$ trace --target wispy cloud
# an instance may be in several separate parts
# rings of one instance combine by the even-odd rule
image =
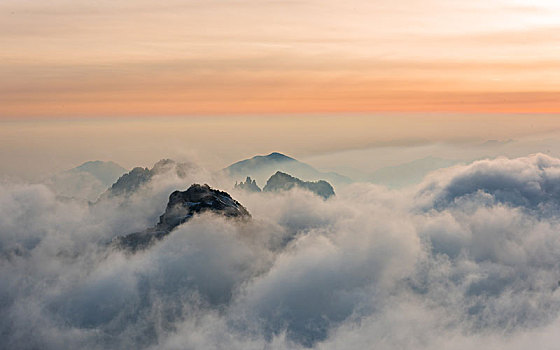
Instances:
[[[174,2],[163,5],[152,1],[97,3],[60,1],[48,4],[14,1],[3,2],[0,23],[2,88],[4,99],[0,112],[1,116],[19,116],[95,114],[134,114],[145,113],[176,114],[242,112],[276,112],[406,110],[439,111],[511,111],[510,102],[495,98],[492,105],[478,103],[470,94],[502,93],[556,93],[558,84],[557,67],[558,58],[556,21],[558,8],[544,3],[535,11],[524,11],[499,1],[453,2],[432,0],[428,3],[411,0],[402,3],[358,1],[346,4],[308,0],[291,2],[236,1],[232,2]],[[530,103],[514,106],[521,111],[559,111],[555,101]],[[444,92],[466,97],[463,104],[445,96]],[[69,91],[61,95],[48,95],[57,89]],[[425,91],[441,91],[432,96]]]
[[[57,197],[43,185],[0,185],[0,270],[4,279],[0,287],[2,345],[6,348],[163,348],[300,348],[313,346],[318,349],[375,347],[385,349],[415,345],[422,349],[466,349],[475,344],[484,350],[512,345],[523,349],[529,339],[551,349],[557,342],[556,328],[560,309],[558,261],[560,250],[557,235],[559,224],[560,159],[540,155],[511,159],[484,160],[437,171],[415,188],[392,192],[375,185],[355,184],[337,192],[337,196],[326,201],[304,191],[259,194],[232,192],[252,212],[252,222],[238,222],[203,214],[184,224],[150,249],[129,256],[104,244],[114,236],[143,229],[156,222],[171,191],[184,188],[194,181],[211,180],[203,171],[179,176],[173,171],[160,174],[126,198],[112,197],[93,205]]]

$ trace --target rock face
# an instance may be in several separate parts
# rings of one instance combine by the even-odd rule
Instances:
[[[194,214],[211,211],[227,217],[250,217],[249,212],[238,202],[231,197],[228,193],[211,188],[207,185],[194,184],[186,191],[176,191],[171,194],[169,200],[165,213],[160,216],[160,220],[156,227],[160,229],[170,230],[190,219]]]
[[[248,176],[245,182],[236,183],[234,187],[235,189],[239,189],[244,190],[250,192],[261,192],[261,190],[258,185],[257,186],[256,180],[250,179],[252,178]]]
[[[303,181],[288,174],[279,171],[268,179],[267,183],[263,189],[265,192],[289,190],[295,187],[306,189],[326,199],[334,195],[334,189],[329,183],[323,180],[312,182]]]
[[[176,191],[171,194],[165,212],[160,217],[159,221],[155,226],[144,231],[130,234],[116,238],[113,242],[116,246],[134,251],[145,248],[168,234],[175,228],[181,224],[188,221],[196,214],[207,212],[211,212],[228,217],[246,219],[251,217],[250,213],[238,202],[231,197],[228,193],[211,188],[207,185],[194,184],[185,191]]]
[[[187,163],[178,163],[170,159],[163,159],[154,164],[152,169],[137,167],[121,176],[103,195],[109,197],[113,196],[130,195],[149,182],[154,176],[174,171],[177,175],[182,178],[186,176],[188,172],[194,170],[194,165]]]
[[[149,181],[153,175],[151,171],[147,168],[136,167],[129,172],[123,175],[109,188],[108,192],[111,196],[115,196],[132,193],[136,190],[141,186]]]

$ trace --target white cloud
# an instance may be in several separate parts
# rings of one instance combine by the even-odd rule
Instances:
[[[127,199],[106,199],[94,206],[78,201],[60,200],[44,185],[2,185],[0,192],[0,300],[2,344],[4,348],[61,348],[276,349],[312,346],[319,348],[417,348],[421,349],[522,348],[529,343],[551,348],[558,340],[553,331],[560,307],[559,268],[560,255],[558,198],[560,160],[541,155],[520,158],[483,161],[436,172],[417,188],[393,192],[370,184],[354,184],[338,191],[337,196],[325,201],[299,189],[285,193],[231,193],[254,215],[251,222],[237,222],[206,213],[186,223],[152,248],[132,255],[110,249],[104,244],[116,235],[138,231],[155,223],[171,191],[205,180],[204,171],[183,178],[170,174],[158,177]]]

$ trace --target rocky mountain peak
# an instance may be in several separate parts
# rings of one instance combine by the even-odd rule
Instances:
[[[171,194],[165,211],[160,217],[159,221],[156,226],[148,229],[142,232],[133,233],[125,236],[118,237],[113,241],[117,246],[134,251],[145,248],[170,233],[173,229],[189,220],[196,214],[207,212],[212,212],[226,217],[246,219],[252,218],[250,214],[244,206],[234,199],[226,192],[210,188],[208,185],[193,184],[185,191],[175,191]]]
[[[289,190],[295,187],[297,187],[308,190],[326,199],[334,195],[334,189],[328,182],[321,180],[313,182],[301,180],[288,174],[278,171],[272,177],[271,175],[262,191],[268,192]]]
[[[248,175],[245,181],[245,182],[236,183],[234,187],[235,189],[239,189],[251,192],[261,192],[261,188],[257,185],[256,180],[254,180],[249,176]]]

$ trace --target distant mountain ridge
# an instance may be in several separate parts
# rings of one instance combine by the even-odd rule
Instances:
[[[263,192],[269,192],[286,191],[295,188],[305,189],[312,192],[325,199],[335,195],[333,187],[327,182],[323,180],[315,181],[317,182],[304,181],[285,173],[278,171],[272,177],[271,175],[263,189]]]
[[[45,184],[54,190],[55,193],[60,196],[78,198],[90,200],[95,200],[122,175],[128,171],[128,170],[116,163],[111,161],[101,161],[97,160],[86,162],[74,168],[56,174],[45,180]]]
[[[234,163],[223,169],[225,173],[237,181],[241,181],[247,177],[254,179],[259,183],[264,183],[273,175],[279,171],[290,174],[303,180],[311,181],[326,180],[335,185],[342,185],[352,183],[352,179],[334,172],[322,172],[307,164],[299,161],[293,158],[278,152],[274,152],[267,155],[260,155]]]
[[[128,171],[127,169],[112,161],[103,161],[98,160],[94,161],[88,161],[75,168],[70,170],[87,172],[91,174],[98,179],[104,184],[110,185],[123,174]]]

